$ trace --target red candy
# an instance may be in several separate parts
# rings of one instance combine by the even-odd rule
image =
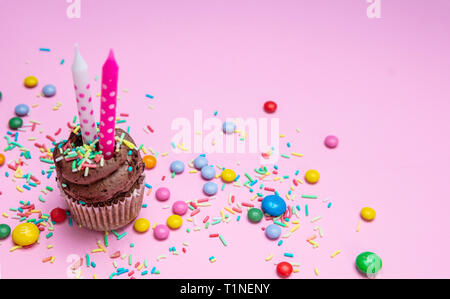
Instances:
[[[265,102],[264,106],[264,110],[268,113],[273,113],[275,112],[277,108],[277,104],[273,101],[269,101]]]
[[[284,278],[286,278],[290,276],[293,271],[293,268],[291,264],[287,262],[281,262],[279,263],[278,263],[276,268],[278,275]]]
[[[58,208],[56,208],[52,210],[50,214],[52,220],[57,223],[61,223],[61,222],[65,221],[66,217],[66,213],[64,209]]]

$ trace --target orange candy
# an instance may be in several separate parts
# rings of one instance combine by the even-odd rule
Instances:
[[[151,169],[155,167],[157,162],[156,158],[154,156],[150,155],[145,155],[142,160],[145,165],[146,169]]]
[[[5,160],[5,156],[4,155],[0,153],[0,166],[2,166],[4,164]]]

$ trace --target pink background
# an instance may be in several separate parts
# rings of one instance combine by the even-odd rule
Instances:
[[[193,110],[202,108],[204,117],[211,117],[217,109],[220,120],[229,117],[267,117],[261,108],[264,100],[277,100],[281,131],[281,152],[301,152],[304,158],[279,159],[280,173],[292,175],[298,168],[302,174],[311,167],[321,171],[321,180],[316,186],[302,184],[294,193],[320,195],[318,200],[296,200],[302,207],[301,228],[279,246],[266,238],[260,228],[267,223],[250,224],[244,215],[239,222],[222,223],[197,232],[185,233],[193,224],[185,221],[182,229],[172,233],[167,241],[157,242],[151,234],[137,235],[130,226],[118,232],[127,231],[128,235],[118,242],[111,234],[108,253],[90,253],[96,269],[82,267],[82,277],[108,277],[114,270],[108,255],[116,250],[133,255],[133,262],[148,260],[150,269],[155,265],[162,273],[144,278],[276,278],[274,262],[284,260],[301,263],[300,271],[291,278],[313,278],[316,266],[322,278],[361,278],[354,266],[355,257],[362,251],[375,251],[383,260],[382,278],[450,278],[449,204],[450,160],[449,150],[450,72],[450,5],[449,1],[382,0],[382,19],[369,19],[366,14],[367,3],[363,0],[333,1],[247,1],[126,1],[110,0],[82,1],[80,19],[66,18],[66,1],[12,1],[0,0],[0,88],[4,97],[0,103],[1,135],[6,133],[8,121],[18,103],[39,104],[27,118],[41,121],[43,133],[20,133],[19,141],[33,150],[28,169],[38,174],[44,185],[55,186],[54,177],[49,181],[39,172],[49,166],[38,161],[39,151],[26,139],[33,136],[49,145],[45,137],[61,127],[65,130],[59,137],[66,137],[66,124],[77,113],[70,68],[73,57],[73,44],[77,42],[93,77],[101,75],[101,67],[112,47],[120,67],[118,113],[130,113],[128,124],[136,142],[170,154],[159,159],[157,168],[148,172],[146,181],[154,187],[168,186],[173,194],[170,201],[200,198],[202,182],[198,174],[185,173],[171,180],[168,168],[171,161],[177,158],[186,162],[197,155],[171,153],[171,121],[178,116],[193,120]],[[103,235],[66,224],[56,226],[53,237],[30,249],[10,252],[11,238],[0,241],[1,278],[36,277],[65,278],[70,262],[65,259],[71,254],[82,256],[94,248]],[[46,204],[38,201],[39,189],[18,193],[13,182],[4,176],[6,165],[0,167],[0,212],[6,212],[20,200],[30,200],[45,212],[64,204],[56,191],[45,196]],[[259,166],[259,154],[210,154],[211,163],[230,166],[242,175]],[[202,209],[198,222],[205,216],[216,217],[225,205],[230,191],[241,201],[250,201],[248,189],[228,186],[217,197],[212,207]],[[139,215],[162,224],[171,212],[154,199],[154,192],[143,200],[149,205]],[[376,209],[377,217],[373,223],[362,223],[359,233],[355,232],[359,219],[359,211],[364,205]],[[316,239],[321,246],[315,250],[305,241],[316,224],[322,227],[325,237]],[[330,151],[322,145],[327,134],[336,134],[340,140],[339,148]],[[48,82],[57,86],[57,95],[52,98],[35,97]],[[34,74],[41,81],[36,89],[23,88],[23,78]],[[222,233],[228,243],[227,248],[207,234]],[[286,182],[282,184],[269,183],[284,194],[292,184]],[[16,149],[5,153],[7,162],[17,158],[20,152]],[[1,217],[0,222],[15,227],[17,220]],[[310,218],[303,217],[304,202],[310,205]],[[54,264],[40,262],[44,257],[55,255]],[[152,134],[145,133],[142,128],[149,124],[156,131]],[[320,200],[327,197],[334,203],[330,209]],[[63,103],[59,111],[51,111],[57,100]],[[167,250],[174,245],[180,253],[177,257]],[[98,120],[100,103],[97,97],[94,105]],[[181,252],[183,242],[189,242],[186,255]],[[338,249],[343,251],[333,260],[329,256]],[[283,258],[284,251],[294,253],[294,258]],[[308,220],[322,215],[323,219],[313,224]],[[99,81],[93,83],[93,90],[100,91]],[[272,252],[275,257],[269,262],[263,260]],[[167,254],[167,259],[156,261],[156,256]],[[216,256],[217,262],[209,263],[209,256]],[[119,266],[128,267],[126,259],[119,262]],[[38,48],[50,48],[52,52],[40,52]],[[7,146],[2,137],[1,150]],[[163,174],[170,177],[161,182]],[[148,92],[154,99],[145,98]]]

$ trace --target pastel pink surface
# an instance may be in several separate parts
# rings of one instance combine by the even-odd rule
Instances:
[[[109,55],[102,69],[101,105],[100,130],[99,134],[100,138],[99,143],[100,150],[103,151],[105,159],[110,159],[113,157],[115,141],[116,112],[117,104],[118,69],[118,66],[112,50],[110,50]]]
[[[298,186],[301,193],[319,195],[319,200],[300,200],[301,208],[308,202],[310,217],[300,216],[301,227],[279,246],[267,239],[261,229],[267,222],[251,225],[243,214],[240,220],[194,232],[192,224],[186,221],[164,241],[156,241],[151,231],[144,234],[135,233],[130,225],[120,231],[129,233],[118,242],[111,233],[108,254],[90,254],[98,268],[82,268],[82,277],[109,277],[113,269],[109,254],[118,250],[161,270],[160,278],[277,278],[274,262],[284,261],[283,252],[295,253],[291,261],[301,263],[300,271],[289,278],[315,278],[314,267],[318,268],[321,278],[361,278],[354,266],[355,256],[364,251],[376,252],[383,260],[382,278],[450,278],[450,261],[445,257],[450,250],[449,217],[450,146],[448,112],[450,108],[450,35],[450,3],[444,0],[428,1],[383,1],[381,19],[367,19],[367,1],[284,1],[252,0],[226,1],[208,0],[180,1],[133,1],[132,5],[124,1],[112,0],[82,1],[81,19],[67,19],[65,1],[2,1],[0,12],[0,34],[2,38],[0,83],[3,99],[0,103],[0,119],[3,135],[18,103],[39,104],[24,121],[37,120],[42,124],[33,132],[20,132],[20,142],[33,151],[26,169],[36,173],[44,186],[56,187],[54,176],[49,180],[39,172],[49,168],[38,160],[40,152],[33,146],[34,142],[50,144],[44,136],[64,128],[58,138],[66,138],[66,124],[76,113],[69,62],[75,41],[81,46],[93,78],[100,76],[105,54],[112,46],[121,65],[118,112],[130,113],[127,123],[136,142],[169,154],[166,158],[158,155],[158,167],[145,173],[154,190],[165,184],[173,193],[169,202],[157,202],[152,195],[143,198],[147,206],[139,214],[154,223],[164,223],[172,211],[162,207],[175,201],[203,198],[201,177],[186,172],[170,179],[169,164],[177,159],[187,163],[199,153],[172,153],[170,142],[176,131],[170,130],[172,120],[178,117],[193,118],[193,110],[202,109],[204,118],[216,116],[223,121],[229,117],[278,117],[284,138],[280,139],[281,152],[289,154],[292,150],[304,154],[303,158],[279,159],[280,173],[294,174],[296,170],[316,169],[322,174],[319,184]],[[1,278],[40,277],[74,277],[69,268],[76,260],[92,250],[104,235],[65,224],[56,225],[53,237],[41,236],[41,244],[25,250],[8,251],[13,245],[10,238],[0,242]],[[0,167],[0,212],[14,215],[8,208],[17,206],[19,200],[30,200],[45,212],[65,205],[57,191],[41,194],[39,188],[19,193],[11,179],[4,176],[7,166]],[[242,174],[259,166],[260,154],[207,154],[210,163],[225,165]],[[196,221],[206,216],[216,217],[226,204],[231,191],[239,201],[251,202],[248,189],[228,187],[219,192],[211,207],[202,209]],[[371,223],[363,222],[358,233],[359,211],[364,205],[376,209],[377,218]],[[319,248],[312,249],[306,241],[317,224],[323,229],[324,237],[318,238]],[[53,83],[59,91],[54,98],[36,97],[43,85]],[[340,138],[340,145],[331,151],[323,145],[323,139],[331,132]],[[269,116],[260,108],[266,100],[276,100],[278,110]],[[34,74],[39,80],[39,86],[30,90],[23,87],[23,78]],[[8,162],[17,159],[21,153],[17,149],[4,153]],[[229,244],[225,248],[217,238],[207,238],[210,233],[221,233]],[[289,183],[270,183],[283,194],[289,190]],[[92,79],[93,95],[101,91],[101,83]],[[18,220],[1,217],[1,222],[14,227]],[[56,256],[53,264],[40,262],[48,256]],[[167,249],[174,245],[180,255],[171,255]],[[150,124],[155,132],[149,135],[142,129]],[[57,112],[52,110],[58,100],[63,104]],[[93,97],[94,107],[99,107],[101,98]],[[186,254],[180,252],[184,242],[188,242]],[[309,223],[315,216],[323,216],[319,222]],[[325,197],[333,203],[330,209],[326,208]],[[160,254],[168,255],[167,259],[155,261]],[[49,47],[51,52],[39,52],[40,47]],[[342,252],[334,258],[329,257],[339,248]],[[207,260],[212,254],[217,258],[214,264]],[[38,200],[39,193],[46,199],[45,204]],[[263,260],[273,252],[273,261]],[[145,98],[146,93],[154,95],[154,99]],[[7,146],[2,138],[2,150]]]

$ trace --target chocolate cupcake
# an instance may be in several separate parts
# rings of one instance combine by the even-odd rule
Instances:
[[[97,148],[96,142],[91,145],[83,145],[81,134],[72,132],[68,140],[58,144],[53,151],[53,157],[56,167],[58,185],[75,221],[82,226],[89,229],[99,231],[108,231],[122,227],[134,220],[141,209],[144,191],[144,164],[131,136],[121,129],[115,129],[116,149],[112,158],[105,160]]]

